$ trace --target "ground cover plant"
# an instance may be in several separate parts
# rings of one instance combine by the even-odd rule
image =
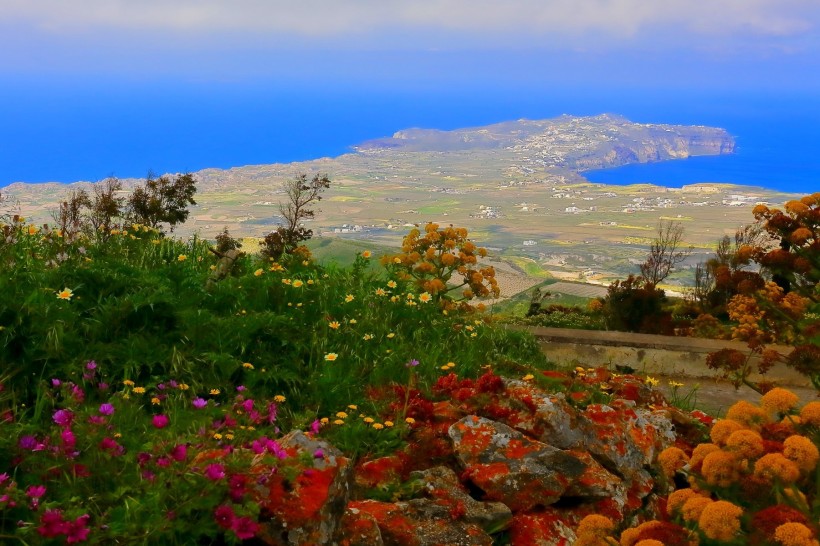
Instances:
[[[230,274],[206,288],[221,259],[205,240],[167,238],[157,228],[135,223],[112,228],[102,237],[66,236],[55,228],[31,225],[18,216],[5,226],[0,258],[4,273],[0,286],[0,428],[0,533],[4,541],[71,543],[195,543],[202,540],[237,542],[253,536],[263,503],[248,492],[248,469],[267,467],[288,475],[286,458],[296,456],[293,448],[276,441],[293,428],[315,433],[324,426],[327,437],[349,457],[387,452],[402,446],[419,392],[429,390],[445,368],[475,378],[489,362],[515,370],[547,367],[535,341],[525,334],[497,328],[471,305],[472,295],[460,291],[452,298],[437,287],[442,280],[427,273],[419,280],[413,259],[374,270],[370,251],[360,252],[351,267],[317,264],[303,246],[277,260],[255,256],[239,256]],[[472,272],[473,254],[480,251],[459,230],[453,256],[454,272]],[[474,291],[492,291],[492,269],[484,268],[464,284]],[[425,256],[425,263],[448,262],[444,245],[436,258]],[[425,232],[431,241],[439,231],[433,226]]]
[[[433,523],[477,544],[534,544],[538,533],[560,533],[569,543],[655,546],[659,544],[752,544],[784,546],[817,544],[819,403],[800,405],[789,391],[771,389],[757,405],[737,404],[721,422],[691,408],[689,397],[674,390],[669,402],[653,387],[654,380],[603,369],[551,370],[529,334],[500,327],[479,309],[475,296],[495,294],[494,270],[480,262],[483,252],[463,230],[431,224],[409,233],[400,252],[378,258],[363,249],[347,267],[317,263],[305,246],[292,247],[277,259],[239,254],[245,245],[213,253],[207,240],[166,238],[157,228],[134,223],[113,226],[103,236],[71,235],[15,217],[5,226],[0,254],[0,541],[23,544],[328,544],[316,519],[357,530],[375,526],[394,544],[413,543],[412,533]],[[542,456],[559,466],[535,475],[526,464]],[[349,523],[349,508],[367,516]],[[817,343],[794,335],[791,344]]]

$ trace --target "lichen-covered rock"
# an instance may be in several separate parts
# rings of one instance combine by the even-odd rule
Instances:
[[[430,499],[415,499],[409,502],[389,503],[371,500],[353,501],[348,507],[373,516],[378,524],[383,542],[385,546],[492,546],[493,539],[477,525],[451,519],[447,508]]]
[[[521,433],[506,425],[473,415],[465,417],[450,427],[449,434],[452,439],[455,453],[463,469],[462,479],[469,481],[484,492],[487,500],[502,502],[514,512],[530,510],[535,507],[551,505],[561,497],[572,482],[584,473],[585,465],[581,460],[571,454],[544,443],[529,439]]]
[[[585,466],[583,473],[571,483],[565,492],[565,496],[587,502],[599,499],[613,499],[623,504],[626,496],[628,487],[621,478],[608,471],[587,452],[578,449],[566,451],[578,458]]]
[[[380,498],[399,488],[404,481],[404,477],[407,460],[403,453],[373,459],[365,460],[355,466],[353,482],[354,488],[353,494],[354,498]]]
[[[661,412],[654,413],[649,409],[635,407],[635,403],[624,400],[615,400],[610,406],[599,404],[591,404],[581,414],[592,424],[587,430],[588,437],[585,446],[593,456],[609,469],[627,480],[652,463],[656,455],[674,440],[671,422],[663,416]]]
[[[420,483],[422,493],[428,498],[447,508],[449,517],[478,525],[488,533],[492,534],[504,530],[510,523],[512,516],[511,510],[504,504],[497,502],[483,502],[473,499],[459,481],[457,476],[453,470],[447,467],[440,466],[422,471],[413,472],[410,477]]]
[[[368,513],[355,508],[348,508],[345,512],[341,520],[339,527],[336,532],[336,537],[334,541],[339,546],[383,546],[384,544],[378,524],[374,516]]]
[[[567,449],[581,446],[585,439],[586,420],[582,419],[577,412],[566,400],[563,393],[548,394],[530,383],[518,380],[505,380],[506,390],[500,404],[505,404],[517,410],[508,419],[504,419],[505,423],[542,441],[560,449]]]
[[[258,537],[270,545],[313,545],[330,543],[347,505],[349,495],[352,466],[349,460],[327,442],[315,439],[300,431],[294,431],[279,440],[279,446],[289,455],[278,462],[277,467],[273,469],[263,464],[254,465],[251,472],[256,478],[251,493],[255,501],[259,504],[263,523]]]
[[[577,525],[568,520],[559,513],[552,510],[546,510],[542,512],[519,514],[514,515],[510,531],[510,546],[572,546],[577,538],[573,529]]]

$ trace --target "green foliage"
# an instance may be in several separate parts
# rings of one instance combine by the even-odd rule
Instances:
[[[184,222],[189,215],[188,206],[197,204],[193,198],[196,191],[196,182],[191,173],[171,177],[166,175],[156,179],[150,174],[143,186],[136,187],[127,200],[127,217],[131,221],[157,228],[166,223],[172,232],[176,225]]]
[[[609,288],[604,303],[603,313],[607,323],[608,328],[616,330],[660,334],[671,334],[672,325],[671,314],[664,309],[665,296],[663,291],[645,282],[643,278],[630,275],[627,279],[613,283]]]

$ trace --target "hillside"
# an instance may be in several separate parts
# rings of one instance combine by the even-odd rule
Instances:
[[[446,131],[410,129],[356,146],[351,154],[299,163],[246,166],[229,169],[206,169],[195,173],[200,185],[196,205],[179,233],[212,237],[225,226],[236,236],[263,236],[279,221],[278,210],[282,182],[301,172],[327,172],[333,183],[310,226],[318,237],[340,237],[396,247],[409,225],[431,222],[464,226],[497,257],[527,259],[534,268],[564,278],[583,278],[605,283],[634,271],[644,252],[660,216],[676,219],[685,224],[687,243],[694,245],[697,254],[680,270],[678,282],[685,282],[695,262],[707,255],[717,240],[748,220],[747,208],[759,201],[777,203],[787,199],[786,194],[760,189],[706,183],[675,189],[646,185],[618,187],[590,183],[583,178],[583,170],[640,162],[668,160],[696,155],[732,153],[735,141],[724,130],[706,127],[640,124],[609,114],[584,118],[564,116],[550,120],[518,120],[483,127]],[[22,213],[36,222],[47,222],[66,184],[14,184],[5,190],[20,201]]]

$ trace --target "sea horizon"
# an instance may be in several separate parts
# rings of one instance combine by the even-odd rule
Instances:
[[[820,126],[820,99],[810,96],[771,96],[764,93],[740,96],[725,92],[617,94],[598,96],[591,92],[538,94],[509,89],[491,89],[462,96],[455,92],[363,90],[350,89],[334,92],[298,89],[287,91],[265,88],[206,87],[191,85],[158,91],[117,85],[101,92],[90,87],[32,88],[9,86],[0,91],[0,112],[7,128],[0,135],[0,188],[19,182],[30,183],[96,181],[107,177],[142,178],[149,173],[194,172],[210,168],[226,169],[251,165],[299,162],[351,153],[354,145],[412,127],[448,130],[520,119],[548,119],[564,114],[583,116],[605,113],[619,114],[637,123],[703,125],[725,128],[737,141],[737,153],[627,166],[583,173],[592,182],[621,185],[647,182],[672,188],[699,182],[726,183],[794,193],[810,193],[820,186],[820,146],[814,137],[815,128]]]

